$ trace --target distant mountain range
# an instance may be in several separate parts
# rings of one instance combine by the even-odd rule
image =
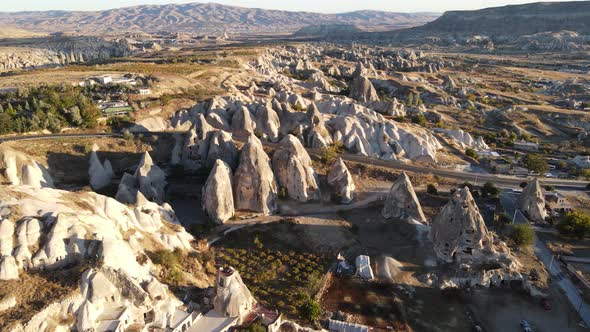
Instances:
[[[381,33],[373,34],[374,38],[392,37],[402,40],[430,37],[456,37],[482,35],[499,40],[503,38],[512,38],[542,33],[567,31],[583,35],[590,35],[590,1],[570,1],[568,2],[544,2],[496,7],[470,11],[452,11],[446,12],[437,19],[422,26],[413,28]]]
[[[123,32],[154,32],[165,31],[199,33],[262,33],[293,32],[305,26],[323,24],[350,24],[366,30],[389,30],[423,25],[437,18],[440,14],[428,13],[397,13],[377,11],[360,11],[338,14],[327,14],[258,9],[222,5],[213,3],[192,3],[188,4],[148,5],[98,11],[34,11],[7,13],[0,11],[0,26],[8,26],[29,31],[46,33],[63,32],[86,34],[116,33]]]

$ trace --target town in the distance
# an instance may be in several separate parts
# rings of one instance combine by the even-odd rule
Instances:
[[[26,11],[11,10],[10,4],[0,4],[0,331],[13,332],[423,332],[590,332],[590,1],[544,2],[455,11],[458,1],[448,1],[448,11],[422,10],[411,13],[368,10],[359,2],[357,11],[334,14],[239,7],[212,3],[196,3],[125,6],[125,1],[112,1],[110,10],[70,10],[59,0],[49,12],[31,5]]]

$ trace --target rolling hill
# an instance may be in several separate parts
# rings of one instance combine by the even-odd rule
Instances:
[[[231,33],[292,32],[309,25],[326,24],[349,24],[370,30],[403,28],[422,25],[435,19],[439,14],[425,13],[397,13],[374,11],[359,11],[340,14],[324,14],[305,12],[294,12],[229,6],[212,3],[191,3],[189,4],[147,5],[99,11],[33,11],[9,13],[4,12],[0,13],[0,25],[8,25],[30,31],[47,33],[58,32],[73,32],[83,34],[94,34],[120,32],[151,32],[166,31],[200,33],[217,33],[225,31]]]

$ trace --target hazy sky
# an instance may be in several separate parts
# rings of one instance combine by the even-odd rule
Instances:
[[[368,9],[398,12],[442,12],[448,10],[473,9],[531,2],[537,2],[533,0],[423,0],[292,0],[225,0],[209,1],[179,0],[175,1],[157,0],[50,0],[0,0],[0,11],[51,10],[55,9],[74,10],[95,10],[147,4],[186,3],[195,2],[213,2],[237,6],[298,11],[327,12],[325,13],[344,12],[362,9]]]

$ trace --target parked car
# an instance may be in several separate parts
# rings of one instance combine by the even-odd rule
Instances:
[[[548,299],[544,298],[540,301],[542,307],[546,310],[548,311],[552,309],[551,303]]]
[[[527,320],[522,320],[521,319],[520,324],[524,332],[533,332],[533,331],[532,327]]]

